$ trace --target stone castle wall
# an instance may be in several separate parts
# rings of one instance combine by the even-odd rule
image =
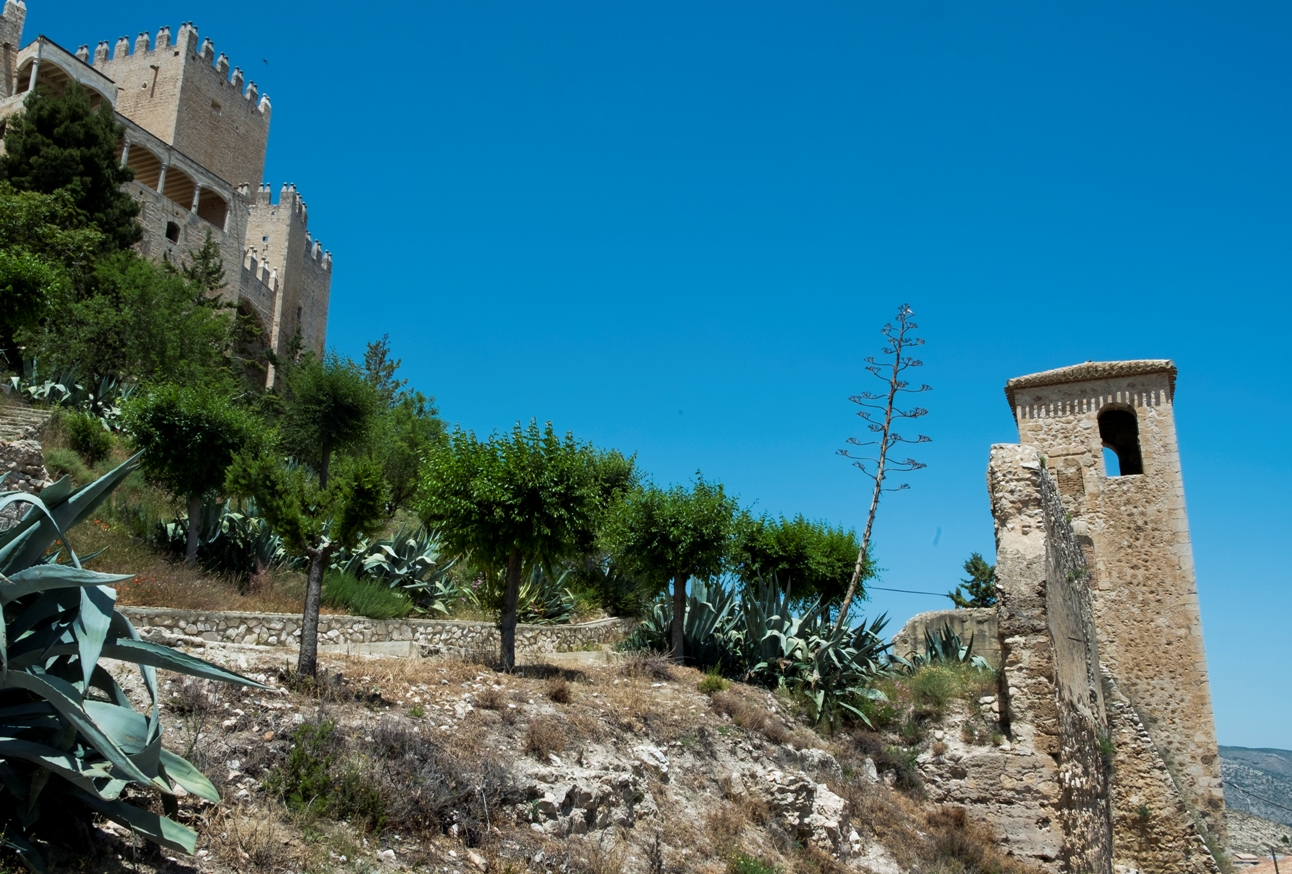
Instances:
[[[1119,680],[1124,694],[1144,718],[1153,741],[1172,767],[1187,804],[1223,842],[1224,801],[1173,411],[1175,368],[1168,360],[1087,364],[1010,381],[1007,391],[1018,423],[1021,442],[1035,447],[1044,457],[1091,566],[1091,586],[1101,657]],[[1120,476],[1106,469],[1099,416],[1114,409],[1132,413],[1136,422],[1144,473]]]

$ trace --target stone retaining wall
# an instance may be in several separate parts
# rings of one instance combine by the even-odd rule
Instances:
[[[414,619],[377,620],[343,615],[321,615],[319,625],[320,647],[325,651],[421,655],[466,655],[483,650],[496,651],[499,645],[498,628],[491,622]],[[121,607],[121,611],[144,637],[154,639],[196,638],[207,641],[276,647],[298,647],[301,630],[301,615],[203,611],[147,607]],[[620,641],[636,626],[638,620],[614,618],[579,624],[550,626],[518,625],[516,637],[517,651],[524,653],[552,653],[576,651]]]

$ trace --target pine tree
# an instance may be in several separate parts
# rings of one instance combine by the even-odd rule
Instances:
[[[8,120],[4,140],[5,153],[0,158],[0,179],[7,179],[15,189],[49,194],[65,189],[75,204],[104,233],[109,244],[125,250],[142,239],[142,230],[136,221],[141,208],[120,186],[134,178],[133,171],[121,165],[118,145],[125,131],[115,120],[112,107],[105,101],[96,108],[91,107],[88,91],[75,83],[69,83],[64,93],[59,96],[42,87],[32,92],[24,101],[24,111]]]
[[[995,591],[996,581],[996,568],[985,560],[980,553],[974,552],[965,562],[963,567],[969,578],[962,581],[961,585],[947,595],[955,604],[957,608],[978,608],[995,606],[997,600]]]

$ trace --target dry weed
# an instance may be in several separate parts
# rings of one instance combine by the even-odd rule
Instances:
[[[665,654],[638,652],[629,655],[622,665],[621,672],[624,676],[632,678],[641,678],[656,681],[670,682],[676,680],[675,665]]]
[[[548,699],[558,704],[569,704],[572,697],[570,683],[561,675],[548,677],[545,683],[544,693]]]
[[[208,827],[201,830],[206,834],[208,847],[214,856],[228,864],[233,870],[280,871],[291,869],[302,870],[309,865],[308,854],[289,827],[272,811],[239,805],[235,807],[219,807],[215,809]]]
[[[562,752],[565,748],[567,737],[564,727],[556,720],[550,717],[540,716],[532,721],[527,730],[524,747],[524,752],[533,756],[540,761],[547,760],[551,754]]]
[[[506,709],[506,696],[501,688],[493,687],[489,687],[475,696],[475,706],[488,710],[498,711]]]
[[[796,740],[796,733],[778,718],[762,707],[746,700],[733,690],[729,690],[713,695],[710,700],[713,710],[720,714],[728,714],[735,724],[749,731],[763,734],[768,740],[778,745],[788,744]]]
[[[706,827],[718,847],[734,845],[748,822],[748,817],[742,809],[729,801],[724,801],[707,817]]]

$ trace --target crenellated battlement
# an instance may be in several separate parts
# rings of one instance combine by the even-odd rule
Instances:
[[[277,292],[279,283],[277,269],[271,267],[255,247],[248,247],[245,252],[243,262],[244,271],[255,281],[263,285],[272,292]]]
[[[153,60],[169,52],[169,58],[180,57],[186,65],[193,62],[194,67],[208,68],[220,81],[243,96],[248,104],[267,119],[273,109],[269,96],[260,94],[254,81],[247,82],[241,67],[233,67],[226,53],[216,55],[214,43],[209,37],[199,42],[198,28],[191,22],[184,22],[179,27],[175,41],[171,42],[171,28],[165,24],[158,29],[155,42],[147,31],[140,32],[133,42],[126,36],[119,37],[112,45],[107,39],[98,43],[91,58],[88,44],[80,46],[76,53],[78,58],[94,67],[113,66],[127,60]],[[22,0],[7,0],[12,4]]]

